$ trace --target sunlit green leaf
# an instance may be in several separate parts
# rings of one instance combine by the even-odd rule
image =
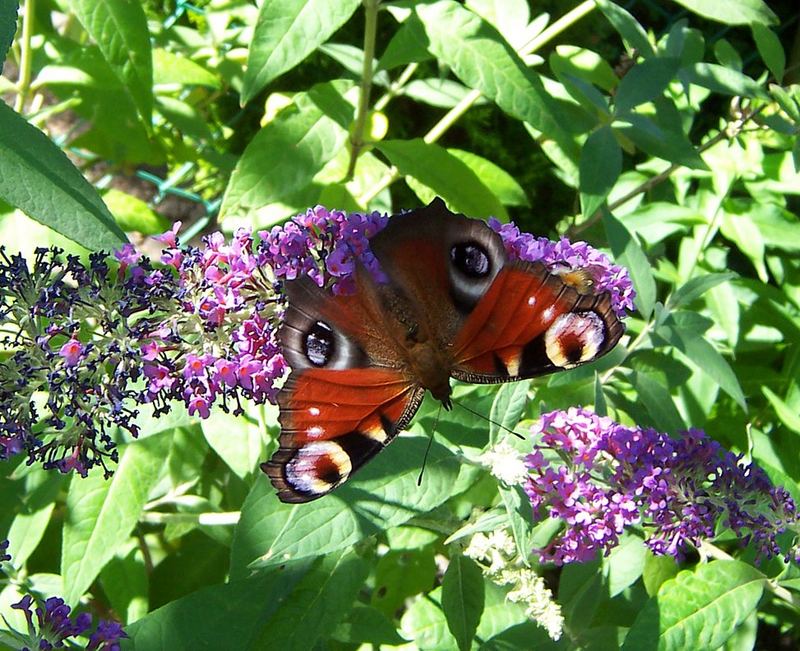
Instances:
[[[59,148],[42,133],[0,101],[0,198],[23,211],[29,216],[91,250],[103,249],[110,250],[119,247],[127,240],[97,193]]]
[[[141,3],[125,0],[66,0],[69,6],[94,40],[107,61],[138,109],[146,126],[150,123],[153,104],[152,86],[153,82],[153,64],[147,19]]]
[[[361,3],[357,0],[266,0],[261,6],[250,47],[242,94],[242,102],[246,103],[255,97],[269,82],[298,64],[323,43],[343,24],[347,21]]]
[[[674,0],[679,4],[699,15],[709,19],[729,25],[749,25],[756,24],[769,25],[778,23],[778,18],[763,0],[737,0],[733,2],[720,3],[716,0]]]
[[[697,648],[717,649],[732,635],[738,624],[745,620],[755,609],[763,593],[767,580],[763,574],[751,566],[738,561],[713,561],[692,571],[682,571],[677,577],[662,584],[656,597],[652,598],[640,612],[628,634],[622,647],[624,651],[651,648],[670,650],[684,649],[687,639]]]

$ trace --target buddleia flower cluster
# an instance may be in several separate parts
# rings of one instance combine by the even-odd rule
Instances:
[[[0,646],[25,651],[45,651],[56,648],[63,648],[67,642],[70,648],[75,648],[76,638],[88,638],[88,643],[83,647],[88,651],[120,651],[120,639],[128,637],[121,625],[113,620],[100,620],[92,632],[92,615],[85,612],[73,616],[69,606],[59,597],[49,597],[42,603],[29,594],[25,594],[18,602],[10,607],[23,613],[26,621],[26,631],[16,631],[5,621],[7,630],[0,630]],[[0,542],[0,569],[3,562],[10,561],[11,557],[7,552],[9,542],[5,540]]]
[[[537,518],[553,517],[563,523],[562,529],[539,554],[541,561],[561,564],[591,560],[599,553],[608,554],[626,528],[639,527],[644,533],[645,543],[653,553],[682,558],[687,551],[715,538],[719,525],[733,531],[743,544],[752,544],[761,559],[777,556],[798,560],[797,547],[783,553],[777,538],[786,531],[797,534],[800,529],[795,503],[785,489],[773,486],[761,468],[726,450],[700,430],[690,429],[675,438],[651,428],[629,427],[580,407],[543,414],[532,430],[536,450],[525,459],[531,473],[524,487]]]
[[[116,444],[138,434],[137,415],[146,404],[157,417],[182,403],[190,414],[206,419],[214,407],[240,414],[246,403],[274,402],[287,369],[276,338],[284,303],[282,284],[305,274],[338,295],[353,292],[355,267],[364,266],[378,281],[386,280],[368,242],[390,219],[384,213],[347,213],[316,207],[269,231],[238,230],[229,241],[220,232],[204,237],[200,246],[182,246],[178,236],[180,224],[157,238],[164,247],[157,263],[142,255],[128,243],[111,256],[96,252],[84,260],[55,248],[37,250],[32,261],[0,249],[0,460],[22,453],[45,467],[85,474],[99,464],[108,475],[118,456]],[[622,312],[632,307],[633,289],[627,272],[584,243],[553,242],[520,232],[515,226],[492,221],[512,259],[541,261],[557,272],[586,267],[598,289],[610,292],[615,311]]]

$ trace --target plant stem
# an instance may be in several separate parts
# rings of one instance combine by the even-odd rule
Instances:
[[[373,75],[373,64],[377,26],[377,15],[379,0],[362,0],[365,11],[364,56],[357,115],[353,126],[350,138],[351,145],[349,162],[345,180],[349,182],[353,177],[358,157],[364,146],[364,131],[366,123],[369,105],[369,99]]]
[[[18,113],[22,113],[26,104],[30,88],[32,72],[32,62],[33,54],[31,44],[33,32],[36,0],[25,0],[22,28],[19,78],[17,85],[17,95],[14,107]]]
[[[517,51],[520,56],[526,56],[532,53],[556,37],[594,9],[596,5],[593,0],[587,0],[557,20]],[[435,142],[454,124],[467,112],[482,95],[481,90],[473,89],[432,127],[422,140],[429,144]],[[392,167],[374,186],[366,191],[359,199],[359,203],[365,206],[381,192],[400,178],[400,174],[396,167]]]

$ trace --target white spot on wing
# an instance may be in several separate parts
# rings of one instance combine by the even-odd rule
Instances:
[[[554,365],[563,368],[571,368],[596,357],[605,339],[605,326],[601,317],[593,311],[588,312],[570,313],[559,316],[544,334],[545,348],[547,356]],[[579,353],[576,359],[575,352]]]

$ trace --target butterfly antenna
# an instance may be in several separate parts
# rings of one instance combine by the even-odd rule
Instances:
[[[429,454],[432,444],[435,432],[438,425],[440,415],[442,409],[442,405],[440,404],[433,427],[431,431],[429,441],[426,449],[417,483],[418,486],[421,486],[423,476]]]
[[[525,440],[524,436],[498,422],[497,422],[486,416],[459,402],[452,401],[458,406],[474,415],[507,432],[523,440]]]

